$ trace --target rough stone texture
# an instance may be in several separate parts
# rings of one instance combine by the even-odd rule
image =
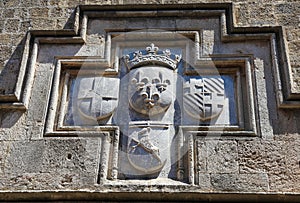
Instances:
[[[74,138],[70,139],[52,138],[46,138],[42,140],[35,140],[44,132],[44,110],[51,79],[48,66],[37,66],[36,72],[36,79],[37,83],[33,85],[32,97],[40,98],[31,102],[27,112],[0,109],[0,191],[40,190],[75,190],[80,189],[92,191],[101,191],[101,187],[94,185],[98,174],[99,158],[102,144],[100,138]],[[273,104],[270,108],[260,109],[260,116],[261,126],[262,137],[239,139],[233,138],[216,142],[209,140],[196,140],[196,166],[199,188],[178,187],[175,192],[198,190],[205,192],[259,192],[280,193],[289,192],[300,196],[300,110],[277,109]],[[0,5],[0,70],[3,70],[0,76],[0,94],[7,94],[13,92],[17,73],[24,46],[24,38],[27,30],[46,30],[73,29],[74,11],[75,7],[80,4],[116,5],[129,4],[136,4],[136,1],[124,0],[87,0],[83,1],[75,0],[45,0],[41,1],[23,0],[1,0]],[[300,2],[296,0],[285,1],[273,0],[268,1],[254,0],[243,1],[239,0],[190,1],[186,0],[145,0],[138,3],[145,4],[210,3],[233,3],[234,23],[239,27],[284,26],[293,76],[293,90],[300,93],[300,15]],[[129,186],[109,187],[102,191],[128,192],[137,191],[162,191],[161,187],[155,186],[139,186],[134,184]],[[102,44],[103,36],[94,37],[89,35],[86,43],[97,45]],[[257,69],[259,87],[265,87],[264,75]],[[260,103],[266,103],[267,95],[259,93]],[[77,55],[84,55],[88,50],[83,49]],[[164,191],[172,192],[172,188],[166,187]],[[80,48],[74,46],[75,52]]]
[[[237,158],[238,160],[237,146],[236,141],[207,141],[205,142],[197,141],[196,149],[197,151],[197,166],[196,166],[199,172],[214,173],[236,173],[239,171],[238,162]]]
[[[256,174],[243,174],[239,175],[233,174],[229,174],[223,173],[225,174],[211,174],[211,183],[213,188],[217,191],[241,191],[246,192],[250,190],[253,191],[268,191],[269,189],[268,182],[268,177],[267,175],[262,173]]]
[[[14,0],[12,1],[0,1],[0,15],[2,19],[3,26],[0,26],[1,31],[0,38],[5,38],[9,40],[13,39],[16,35],[23,34],[30,29],[55,29],[70,28],[73,16],[72,15],[74,7],[80,4],[96,4],[109,5],[113,4],[117,5],[135,3],[128,1],[106,1],[88,0],[82,1],[60,0],[56,1],[48,0],[40,1],[36,2],[32,1],[25,1],[19,2]],[[286,2],[275,0],[265,2],[260,0],[254,1],[240,1],[236,0],[232,1],[227,0],[207,1],[195,1],[198,3],[233,3],[235,15],[235,21],[238,26],[243,26],[282,25],[286,27],[286,33],[288,37],[290,51],[292,60],[299,66],[300,59],[296,49],[293,46],[294,43],[299,43],[299,11],[300,3],[296,0]],[[146,1],[138,2],[142,4],[148,3],[153,4],[157,4],[196,3],[194,2],[181,0],[167,1],[163,0],[153,1]],[[16,40],[11,43],[6,43],[6,45],[11,47],[18,45],[19,41]],[[4,61],[7,60],[7,57],[1,60],[2,64],[5,65]],[[1,57],[4,53],[8,53],[5,51],[1,51]],[[9,36],[4,36],[9,33]]]
[[[1,176],[1,190],[5,190],[10,187],[14,188],[17,190],[31,190],[51,188],[56,189],[72,188],[76,189],[95,184],[97,176],[97,170],[99,163],[99,158],[98,157],[100,153],[98,150],[101,143],[99,139],[93,138],[95,139],[52,139],[32,141],[21,141],[9,142],[5,141],[1,142],[1,155],[0,159],[1,169],[1,174],[6,174]],[[83,187],[82,182],[87,185]]]

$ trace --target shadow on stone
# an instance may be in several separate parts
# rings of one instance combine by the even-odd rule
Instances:
[[[2,110],[0,114],[0,124],[1,128],[10,128],[14,126],[17,121],[18,121],[25,111],[19,110]]]
[[[14,94],[14,90],[15,90],[19,72],[21,64],[24,47],[26,39],[26,34],[25,34],[23,39],[22,40],[16,47],[16,48],[8,60],[0,74],[0,95],[6,96],[4,95]]]

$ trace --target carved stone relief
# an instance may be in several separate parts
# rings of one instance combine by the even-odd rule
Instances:
[[[119,79],[115,78],[105,77],[77,77],[71,84],[72,91],[70,92],[71,100],[69,103],[69,110],[68,115],[66,118],[66,124],[74,123],[76,125],[81,125],[86,124],[97,121],[97,122],[101,122],[101,120],[110,118],[118,105],[119,85]],[[111,88],[106,88],[109,86]]]
[[[236,85],[235,74],[239,74],[237,70],[219,74],[218,71],[201,74],[197,71],[192,74],[185,74],[184,69],[184,60],[169,51],[160,51],[158,47],[152,44],[144,50],[137,50],[123,57],[127,70],[126,78],[120,81],[128,87],[128,97],[121,97],[120,101],[125,108],[121,111],[121,115],[127,109],[129,116],[121,121],[129,124],[121,129],[122,137],[120,144],[123,148],[122,152],[119,156],[119,171],[121,179],[138,179],[161,178],[169,178],[186,182],[189,181],[187,168],[186,164],[188,151],[193,149],[193,144],[189,141],[191,136],[187,134],[182,135],[180,128],[185,130],[185,126],[189,126],[188,129],[197,129],[202,126],[216,127],[221,125],[234,126],[239,125],[237,116],[238,114],[237,106],[240,105],[236,91]],[[186,142],[190,142],[189,148],[185,146]],[[128,107],[125,106],[127,101]]]
[[[166,111],[169,107],[173,99],[172,85],[171,81],[168,76],[172,75],[172,70],[169,70],[161,66],[147,66],[145,67],[141,67],[137,69],[130,71],[129,79],[131,84],[129,87],[129,103],[131,108],[137,112],[146,115],[150,116],[162,113]]]
[[[204,78],[198,79],[192,78],[183,85],[184,93],[183,97],[184,105],[183,104],[184,109],[188,114],[194,118],[202,120],[208,120],[216,117],[220,114],[223,109],[225,99],[224,94],[224,80],[220,77],[212,77],[210,78]]]
[[[128,108],[129,116],[126,122],[128,123],[122,131],[123,138],[121,144],[124,148],[125,153],[120,154],[119,164],[120,162],[120,178],[131,179],[145,179],[161,177],[162,178],[171,178],[176,179],[176,173],[171,171],[177,169],[172,169],[172,153],[175,149],[172,149],[175,136],[175,132],[173,120],[174,114],[174,105],[176,93],[176,76],[175,71],[180,60],[180,56],[173,55],[169,50],[161,50],[152,43],[144,50],[138,50],[123,57],[128,72],[122,81],[128,85],[128,96],[123,98],[123,104],[128,103]]]
[[[110,175],[111,179],[144,179],[165,178],[185,182],[192,182],[190,176],[193,172],[188,169],[193,157],[193,135],[189,131],[202,133],[201,128],[205,129],[208,125],[213,131],[215,127],[217,135],[221,125],[223,130],[234,128],[236,132],[242,132],[235,129],[243,130],[244,126],[243,112],[241,106],[244,102],[249,102],[242,96],[239,84],[245,87],[240,76],[246,67],[236,68],[231,67],[213,71],[201,72],[191,65],[187,71],[187,63],[181,55],[175,54],[167,48],[161,49],[153,43],[143,49],[132,49],[120,58],[120,74],[106,74],[89,65],[83,70],[68,68],[61,72],[60,78],[61,86],[57,87],[63,93],[60,100],[57,129],[61,131],[66,130],[75,130],[83,135],[88,129],[88,134],[97,135],[97,131],[118,131],[117,136],[106,135],[105,140],[109,139],[114,145],[113,150],[106,146],[105,150],[110,151],[106,158],[106,171],[111,159],[115,161],[111,162],[118,167],[114,171],[102,173],[101,177]],[[181,47],[169,47],[177,53],[185,54],[187,52]]]
[[[99,181],[136,179],[143,180],[160,178],[188,183],[193,183],[194,178],[194,136],[211,135],[218,136],[222,135],[249,136],[256,135],[256,120],[255,103],[253,95],[253,60],[250,55],[242,54],[229,54],[222,49],[218,50],[220,38],[216,36],[217,30],[206,31],[210,29],[210,23],[202,21],[208,28],[204,30],[190,31],[165,31],[141,30],[133,33],[129,32],[115,31],[108,21],[103,25],[107,31],[91,26],[102,20],[97,19],[90,25],[88,38],[92,38],[95,33],[106,35],[105,46],[101,43],[101,56],[94,56],[94,52],[87,58],[78,56],[72,57],[56,57],[56,61],[51,100],[49,104],[48,120],[44,136],[61,135],[74,136],[100,136],[101,132],[105,132],[102,162],[99,174]],[[180,40],[168,39],[176,34],[183,36]],[[204,46],[210,46],[209,54],[206,50]],[[236,51],[228,49],[230,53]],[[217,18],[210,21],[216,22]],[[107,146],[113,143],[113,147]]]

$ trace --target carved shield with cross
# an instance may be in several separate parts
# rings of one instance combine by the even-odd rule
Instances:
[[[223,109],[224,104],[225,100],[224,93],[224,80],[220,77],[203,77],[201,78],[192,78],[188,81],[185,82],[183,89],[184,94],[183,97],[183,102],[184,110],[192,117],[203,121],[211,119],[219,116]]]
[[[98,120],[104,119],[112,115],[118,104],[119,86],[119,79],[115,78],[103,77],[87,77],[83,78],[77,78],[75,87],[77,88],[77,92],[76,105],[78,109],[78,112],[83,119],[87,119]]]

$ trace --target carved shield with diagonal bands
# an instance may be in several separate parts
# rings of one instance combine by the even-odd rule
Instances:
[[[184,92],[183,99],[183,103],[184,109],[191,117],[202,120],[208,120],[216,117],[220,114],[223,109],[224,104],[225,100],[224,93],[224,80],[220,77],[207,77],[203,78],[192,78],[188,81],[186,81],[183,88]]]

